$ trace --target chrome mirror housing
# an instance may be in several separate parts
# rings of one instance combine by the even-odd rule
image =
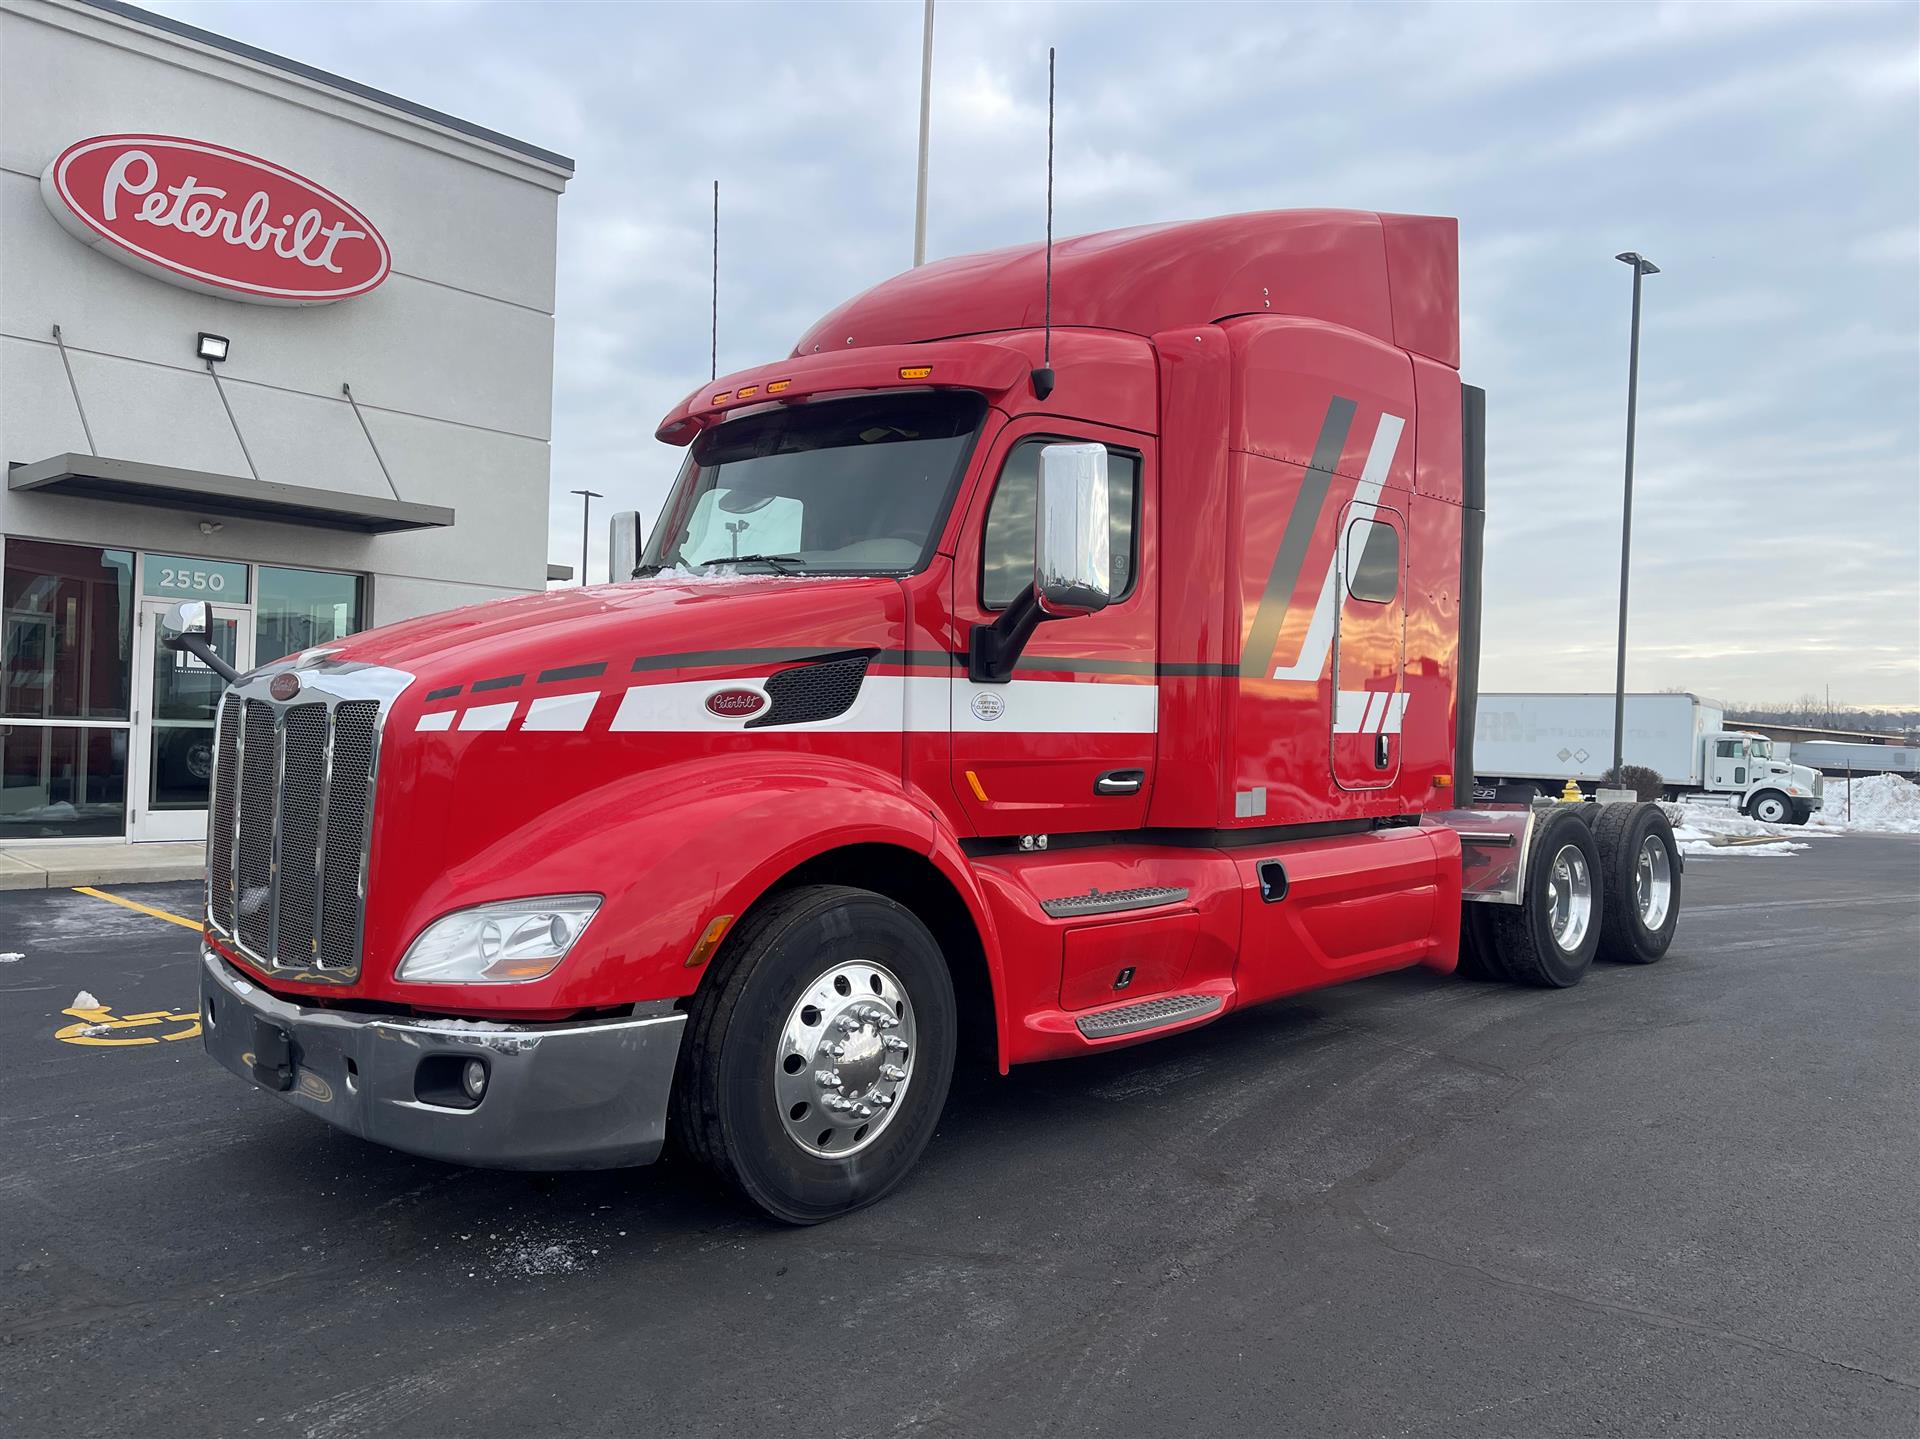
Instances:
[[[1106,447],[1096,443],[1060,443],[1047,445],[1041,450],[1036,511],[1034,598],[1046,618],[1066,618],[1094,613],[1106,607],[1111,600],[1108,471]]]
[[[191,635],[205,637],[211,634],[210,612],[207,602],[199,600],[185,600],[174,603],[164,614],[161,623],[164,638],[173,639]]]

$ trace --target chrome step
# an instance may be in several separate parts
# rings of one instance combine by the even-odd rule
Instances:
[[[1067,918],[1157,907],[1186,900],[1191,892],[1185,887],[1148,886],[1104,892],[1094,888],[1084,895],[1075,895],[1041,901],[1041,909],[1052,918]]]
[[[1082,1017],[1075,1022],[1083,1036],[1089,1038],[1106,1038],[1164,1027],[1216,1012],[1223,1006],[1224,998],[1217,994],[1195,994],[1163,997]]]

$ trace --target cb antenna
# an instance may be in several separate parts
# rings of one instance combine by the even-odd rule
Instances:
[[[716,178],[713,183],[711,326],[710,331],[710,380],[717,379],[717,306],[718,272],[719,206],[719,182]]]
[[[1030,378],[1035,397],[1044,401],[1055,389],[1055,374],[1051,366],[1051,275],[1053,196],[1055,86],[1055,48],[1049,46],[1045,269],[1043,321],[1043,364],[1031,372]]]

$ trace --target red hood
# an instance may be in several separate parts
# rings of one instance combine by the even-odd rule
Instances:
[[[704,578],[664,576],[612,585],[564,589],[470,606],[366,631],[324,648],[337,658],[390,666],[417,677],[411,693],[519,673],[530,687],[540,672],[605,661],[609,685],[630,673],[636,659],[767,647],[892,648],[905,643],[896,626],[901,607],[897,581],[879,577],[811,578],[756,575]]]

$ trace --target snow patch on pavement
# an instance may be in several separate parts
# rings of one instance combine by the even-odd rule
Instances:
[[[1682,853],[1690,856],[1789,855],[1808,847],[1808,842],[1846,833],[1893,833],[1920,834],[1920,787],[1895,775],[1885,774],[1852,780],[1852,818],[1848,818],[1848,782],[1829,782],[1824,788],[1824,808],[1815,812],[1806,826],[1764,823],[1726,806],[1685,801],[1665,805]]]
[[[101,1008],[100,1001],[88,991],[82,990],[76,996],[68,1008],[81,1010]]]
[[[21,961],[25,959],[25,954],[21,952],[5,952],[0,954],[0,963],[12,963]]]

